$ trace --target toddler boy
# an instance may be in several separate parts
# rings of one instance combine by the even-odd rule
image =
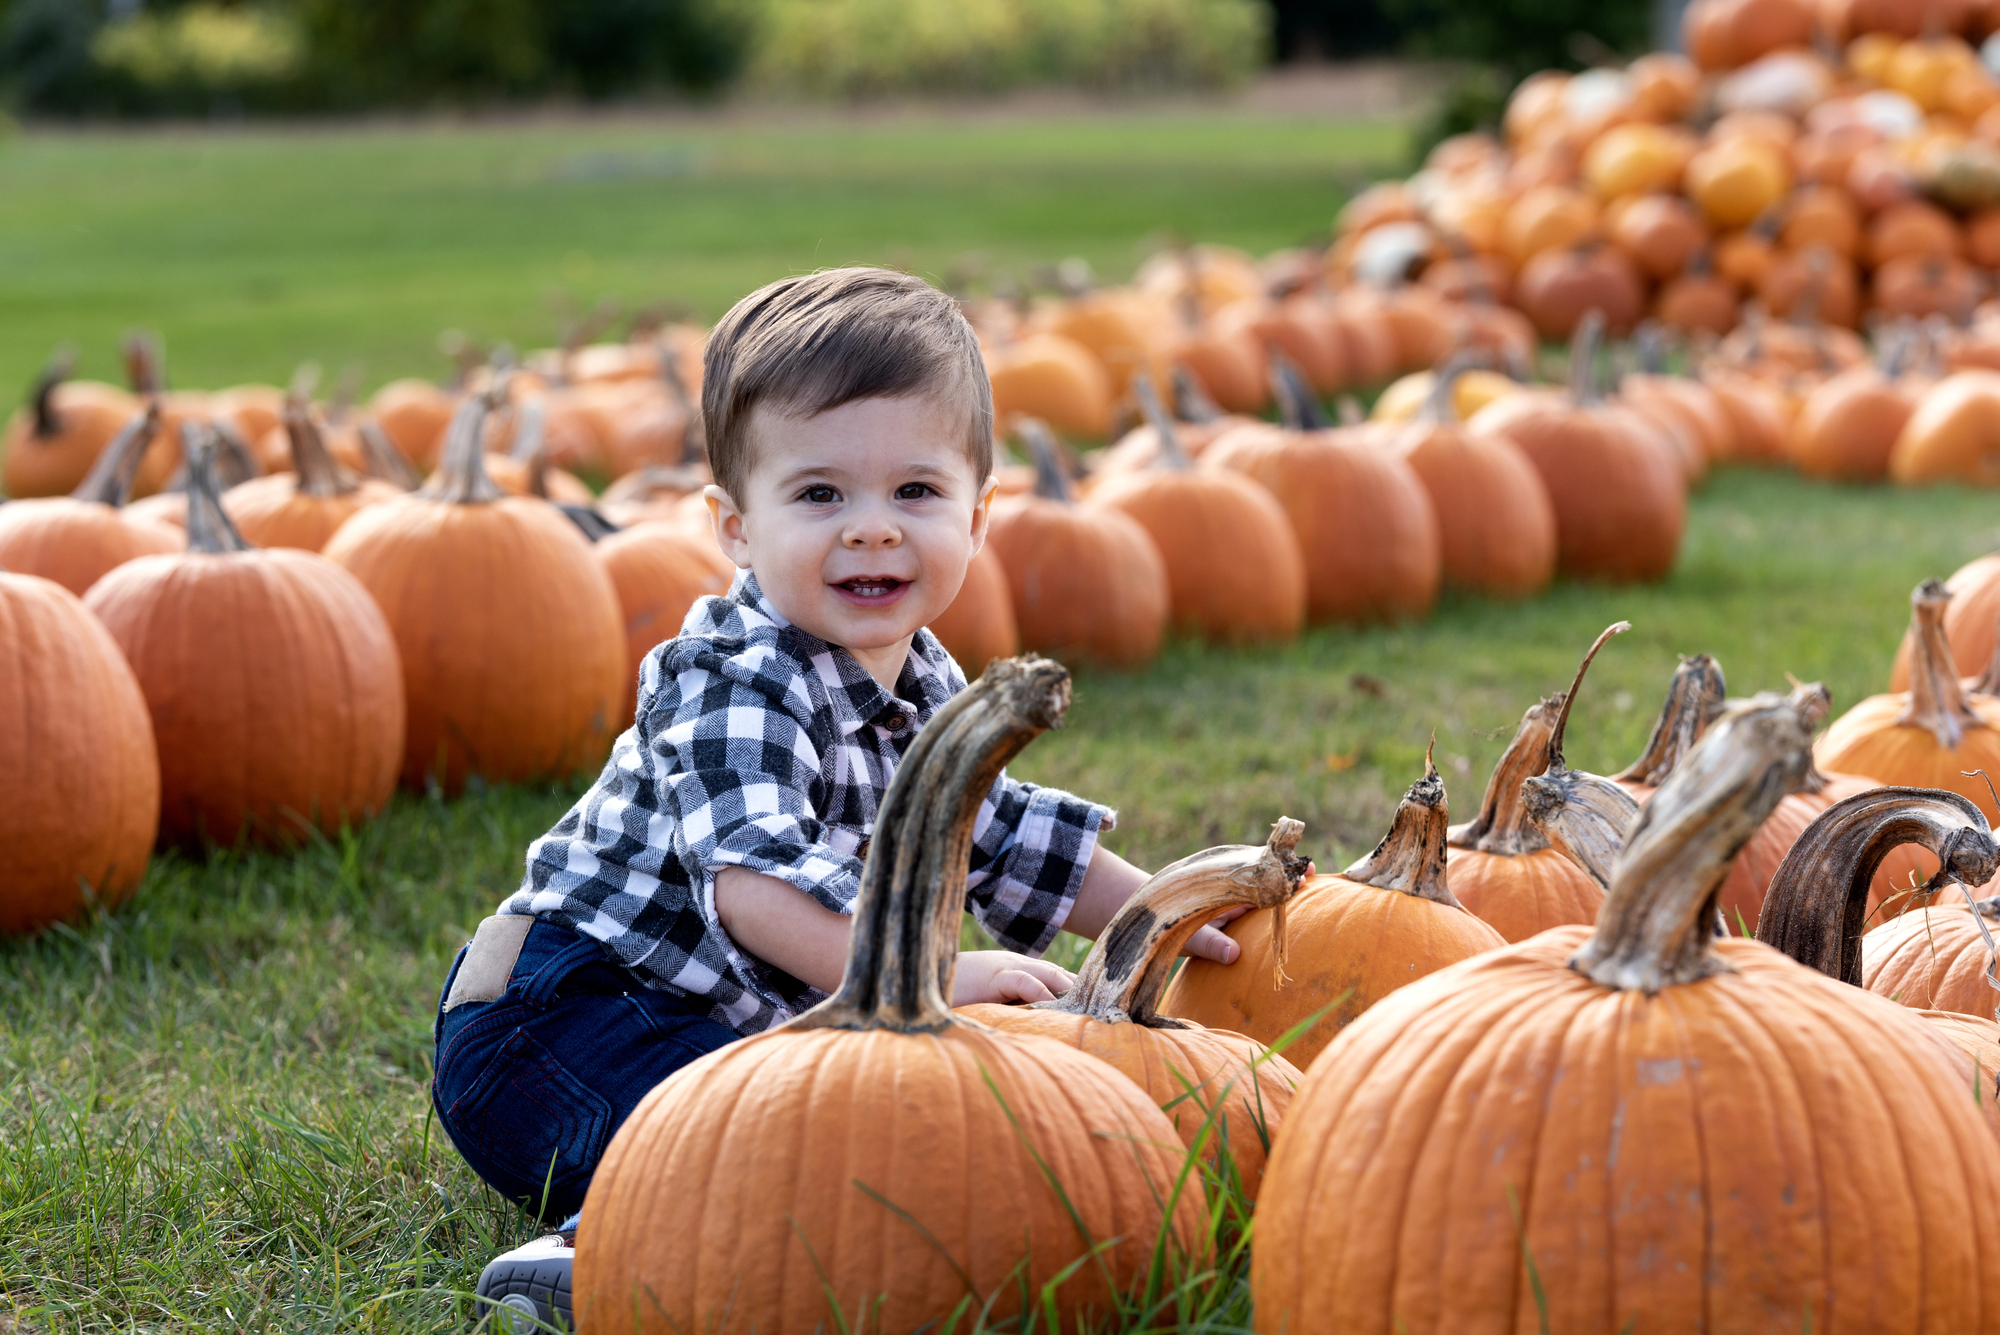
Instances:
[[[528,853],[526,880],[456,960],[437,1015],[434,1107],[453,1143],[488,1184],[563,1230],[488,1265],[479,1293],[545,1320],[566,1320],[573,1217],[612,1134],[647,1092],[691,1060],[805,1011],[839,984],[870,831],[896,765],[922,727],[966,682],[962,671],[924,626],[949,606],[984,538],[992,493],[992,397],[975,335],[951,299],[916,278],[878,269],[841,269],[778,281],[740,301],[709,336],[701,402],[715,484],[706,490],[718,542],[740,570],[729,594],[698,601],[677,636],[643,662],[636,718],[593,787]],[[1115,817],[1105,806],[1001,776],[981,807],[969,869],[967,907],[1004,949],[960,955],[953,1002],[1034,1002],[1068,990],[1070,974],[1037,958],[1061,928],[1094,937],[1146,875],[1096,842]],[[1189,952],[1229,963],[1236,944],[1206,927]]]

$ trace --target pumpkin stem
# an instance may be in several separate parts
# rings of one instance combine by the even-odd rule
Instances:
[[[1893,381],[1899,378],[1907,367],[1919,338],[1900,321],[1883,329],[1877,338],[1877,368],[1884,380]]]
[[[72,373],[76,355],[74,349],[65,344],[54,352],[31,386],[28,399],[33,418],[33,436],[44,439],[59,435],[61,428],[60,418],[55,408],[53,397],[55,391]]]
[[[1608,890],[1616,861],[1639,815],[1640,805],[1628,790],[1615,783],[1586,772],[1566,769],[1525,779],[1522,786],[1522,804],[1532,828],[1604,890]]]
[[[791,1028],[885,1029],[900,1032],[934,1032],[956,1023],[949,1006],[973,830],[981,805],[1004,766],[1041,732],[1059,726],[1070,699],[1070,674],[1058,664],[1035,656],[991,661],[982,676],[944,707],[921,732],[898,767],[880,807],[854,913],[850,949],[842,982],[836,994],[791,1022]]]
[[[484,429],[487,416],[505,397],[509,375],[496,376],[493,386],[483,393],[467,395],[457,408],[448,427],[437,474],[415,494],[426,498],[459,504],[488,503],[505,497],[505,491],[490,479],[485,469]]]
[[[1268,352],[1268,377],[1283,425],[1293,430],[1310,431],[1326,429],[1329,425],[1319,400],[1295,362],[1275,348]]]
[[[1219,420],[1225,415],[1222,409],[1209,395],[1199,380],[1185,364],[1176,364],[1170,373],[1175,403],[1175,415],[1181,421],[1203,423]]]
[[[252,546],[242,536],[221,505],[221,489],[217,473],[218,444],[215,432],[207,424],[191,421],[182,424],[181,428],[187,484],[187,530],[189,551],[211,554],[225,554],[251,550]]]
[[[1576,694],[1588,669],[1603,646],[1615,635],[1628,631],[1631,627],[1628,621],[1619,621],[1609,626],[1598,636],[1581,661],[1569,689],[1561,695],[1560,710],[1548,741],[1545,770],[1560,771],[1565,768],[1562,748],[1567,723]]]
[[[1133,393],[1146,420],[1153,427],[1159,442],[1156,465],[1169,471],[1190,471],[1194,466],[1181,445],[1173,421],[1165,410],[1149,375],[1135,374],[1132,380]]]
[[[1944,613],[1953,595],[1939,580],[1929,579],[1918,586],[1911,596],[1913,649],[1908,704],[1896,721],[1896,725],[1926,728],[1944,750],[1955,750],[1967,730],[1986,727],[1985,722],[1968,707],[1943,625]]]
[[[1580,320],[1573,334],[1569,351],[1569,378],[1572,397],[1579,404],[1594,404],[1601,400],[1595,363],[1605,328],[1605,316],[1601,310],[1592,307]]]
[[[101,452],[84,478],[71,493],[72,498],[118,507],[125,504],[142,460],[160,426],[160,409],[156,399],[151,399]]]
[[[1159,1014],[1156,1004],[1187,941],[1222,910],[1237,906],[1282,910],[1302,880],[1310,860],[1294,855],[1305,826],[1295,819],[1280,818],[1266,844],[1214,847],[1164,867],[1136,891],[1108,924],[1078,971],[1076,985],[1062,997],[1037,1004],[1040,1008],[1080,1014],[1112,1023],[1128,1021],[1155,1028],[1185,1028],[1185,1023]],[[1282,972],[1282,937],[1274,941]]]
[[[1865,931],[1870,884],[1883,859],[1897,846],[1915,842],[1937,856],[1941,868],[1920,890],[1926,898],[1954,882],[1972,886],[1982,885],[2000,869],[2000,851],[1978,806],[1965,797],[1948,791],[1886,786],[1850,797],[1830,807],[1802,832],[1769,884],[1757,930],[1757,938],[1802,963],[1857,987],[1863,985],[1861,935]]]
[[[337,425],[344,422],[358,401],[363,379],[363,368],[359,362],[350,362],[344,366],[336,377],[329,395],[326,413],[328,423]]]
[[[1655,787],[1661,784],[1719,713],[1726,700],[1726,682],[1721,667],[1710,654],[1684,655],[1671,679],[1664,703],[1642,755],[1613,779]]]
[[[1431,386],[1420,408],[1419,420],[1433,424],[1457,424],[1462,420],[1456,408],[1455,394],[1457,382],[1464,373],[1487,363],[1486,355],[1476,350],[1456,352],[1435,370]]]
[[[330,498],[352,494],[360,484],[327,450],[322,436],[304,403],[294,398],[288,398],[283,415],[293,465],[296,495]]]
[[[1656,320],[1648,319],[1637,326],[1631,343],[1636,357],[1638,369],[1645,374],[1658,376],[1667,374],[1667,343],[1663,327]]]
[[[388,438],[374,418],[362,418],[357,425],[366,476],[390,483],[403,491],[412,491],[422,483],[422,479],[408,460]]]
[[[547,478],[549,466],[546,449],[545,406],[543,399],[535,398],[515,407],[515,438],[511,453],[512,457],[526,465],[528,494],[547,500],[549,496]]]
[[[1767,692],[1729,705],[1641,813],[1614,870],[1595,931],[1568,963],[1597,983],[1616,990],[1639,990],[1648,995],[1728,970],[1729,966],[1714,949],[1715,899],[1733,861],[1783,797],[1797,789],[1809,765],[1812,729],[1802,688],[1788,698]]]
[[[1045,425],[1037,419],[1023,417],[1016,425],[1016,432],[1030,448],[1036,472],[1036,481],[1033,491],[1036,496],[1066,503],[1073,503],[1074,497],[1058,456],[1058,448],[1053,436]]]
[[[1544,768],[1554,717],[1564,697],[1557,695],[1535,703],[1526,711],[1515,736],[1492,771],[1478,816],[1451,832],[1448,845],[1504,856],[1527,854],[1549,846],[1546,837],[1528,820],[1522,785]]]
[[[1448,834],[1448,803],[1444,784],[1427,750],[1424,776],[1407,790],[1395,814],[1390,830],[1370,853],[1340,873],[1347,880],[1409,894],[1455,908],[1464,909],[1448,887],[1446,872],[1446,850]]]
[[[157,340],[150,334],[134,332],[126,336],[122,344],[122,354],[129,386],[133,393],[144,396],[155,396],[162,392],[164,386],[161,351]]]

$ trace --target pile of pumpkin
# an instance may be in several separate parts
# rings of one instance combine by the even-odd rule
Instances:
[[[1299,822],[1280,818],[1267,844],[1205,850],[1162,870],[1110,923],[1067,996],[1033,1007],[947,1006],[963,873],[915,851],[963,846],[981,785],[1065,709],[1067,675],[1046,660],[1002,660],[934,722],[899,769],[874,837],[843,986],[828,1002],[776,1030],[701,1059],[656,1088],[614,1138],[582,1212],[573,1295],[585,1328],[692,1329],[822,1330],[833,1307],[900,1329],[1037,1310],[1055,1329],[1102,1322],[1118,1304],[1188,1301],[1247,1235],[1256,1329],[1275,1332],[1549,1327],[1608,1334],[1665,1314],[1694,1329],[1722,1314],[1789,1330],[1885,1302],[1937,1332],[1983,1329],[2000,1303],[2000,1279],[1984,1259],[2000,1227],[1999,1027],[1984,983],[2000,901],[1951,906],[2000,868],[1988,815],[1959,794],[1818,774],[1811,737],[1828,704],[1818,686],[1726,702],[1719,668],[1702,656],[1683,663],[1646,754],[1613,780],[1568,769],[1562,735],[1581,680],[1529,709],[1472,822],[1451,827],[1442,777],[1427,763],[1376,849],[1338,874],[1307,875]],[[1860,706],[1819,743],[1820,760],[1910,762],[1926,748],[1891,736],[1931,726],[1924,670],[1943,648],[1943,591],[1929,584],[1917,596],[1915,723],[1893,722],[1908,697]],[[1226,910],[1242,955],[1232,967],[1173,958],[1196,928]],[[658,1218],[693,1209],[707,1222],[695,1240],[663,1238]],[[1927,861],[1935,879],[1877,897],[1878,885]],[[1722,933],[1718,907],[1757,932]],[[1861,936],[1874,913],[1901,915]]]

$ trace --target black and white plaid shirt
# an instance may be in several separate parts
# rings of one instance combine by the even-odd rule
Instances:
[[[852,913],[866,844],[895,767],[923,725],[967,683],[959,667],[927,629],[918,631],[892,696],[848,653],[787,623],[745,571],[726,596],[702,598],[691,610],[678,637],[654,649],[641,666],[636,723],[619,738],[607,766],[588,793],[528,852],[526,881],[499,911],[537,916],[601,941],[642,984],[708,1001],[712,1018],[746,1035],[766,1030],[822,999],[825,994],[740,950],[723,930],[715,908],[715,871],[734,864],[786,881],[832,910]],[[1036,955],[1047,948],[1071,909],[1101,830],[1112,828],[1116,813],[1063,792],[1011,780],[1002,774],[983,805],[975,829],[966,906],[1001,946]]]

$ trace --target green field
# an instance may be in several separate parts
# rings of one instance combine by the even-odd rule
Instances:
[[[1138,115],[944,124],[588,126],[217,134],[31,136],[0,151],[0,379],[23,380],[55,339],[75,338],[102,372],[117,333],[135,323],[163,329],[184,384],[283,378],[295,358],[366,359],[373,378],[437,365],[428,343],[440,326],[533,341],[550,328],[546,289],[686,299],[710,315],[756,281],[811,264],[891,258],[932,270],[975,248],[1010,265],[1080,254],[1116,274],[1157,227],[1268,248],[1325,226],[1345,181],[1400,151],[1395,127]],[[431,1011],[452,952],[519,878],[523,851],[575,795],[565,787],[476,792],[452,804],[411,796],[375,826],[295,855],[163,856],[133,902],[99,921],[0,948],[0,1334],[188,1329],[457,1331],[479,1265],[530,1228],[480,1189],[426,1114]],[[1424,623],[1364,631],[1317,629],[1286,650],[1241,654],[1178,643],[1142,675],[1082,674],[1068,726],[1033,745],[1015,771],[1119,806],[1112,846],[1150,866],[1216,842],[1257,839],[1279,813],[1300,817],[1322,868],[1340,867],[1377,839],[1433,732],[1455,813],[1464,819],[1524,707],[1566,683],[1579,653],[1610,620],[1635,623],[1601,655],[1575,711],[1571,763],[1613,769],[1637,752],[1677,653],[1714,652],[1737,694],[1820,678],[1843,708],[1883,682],[1914,584],[1995,546],[2000,509],[1987,494],[1833,488],[1761,471],[1718,474],[1695,500],[1680,566],[1663,585],[1635,590],[1565,585],[1526,605],[1450,598]],[[683,175],[564,176],[578,154],[661,163],[683,150],[692,164]]]
[[[363,364],[370,385],[404,374],[443,375],[434,337],[445,327],[534,347],[554,341],[560,301],[680,302],[711,321],[748,290],[787,273],[846,263],[890,263],[938,277],[968,254],[1016,271],[1079,254],[1109,278],[1128,275],[1150,245],[1173,233],[1266,250],[1324,236],[1347,187],[1400,163],[1407,132],[1394,122],[1335,122],[1221,111],[1064,117],[966,113],[943,119],[730,118],[151,134],[34,133],[0,148],[0,387],[25,384],[58,341],[79,345],[83,373],[115,376],[118,336],[136,326],[164,334],[174,384],[204,388],[250,380],[283,383],[299,360]]]

